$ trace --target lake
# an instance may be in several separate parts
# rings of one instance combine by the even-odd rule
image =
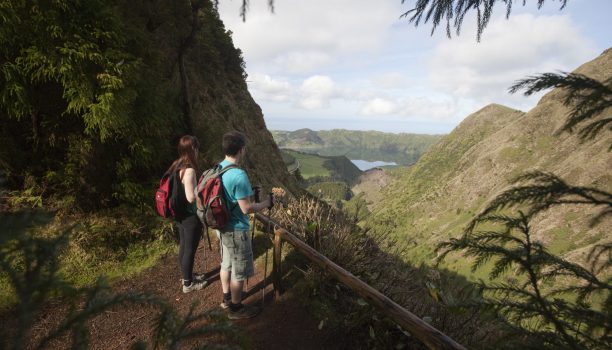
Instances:
[[[397,165],[397,163],[393,162],[377,161],[355,160],[351,160],[351,162],[356,165],[359,169],[363,171],[371,169],[377,167],[392,165]]]

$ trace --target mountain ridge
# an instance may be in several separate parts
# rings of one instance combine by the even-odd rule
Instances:
[[[597,186],[607,191],[612,190],[612,176],[608,173],[612,158],[608,150],[609,136],[582,142],[577,135],[558,132],[565,120],[570,108],[563,103],[565,92],[557,88],[545,94],[534,108],[526,113],[499,105],[491,104],[470,115],[453,131],[429,149],[415,165],[407,170],[397,170],[390,185],[384,189],[384,199],[374,207],[369,225],[375,233],[381,234],[390,230],[403,239],[413,243],[412,256],[420,262],[433,262],[435,255],[432,248],[437,242],[459,236],[463,228],[485,204],[508,187],[509,181],[525,171],[536,170],[553,172],[572,184],[584,186]],[[537,217],[533,224],[537,239],[548,244],[553,252],[579,260],[588,248],[604,239],[611,225],[609,221],[596,227],[590,227],[584,218],[587,210],[568,207]],[[607,50],[600,56],[573,71],[605,82],[612,76],[612,50]],[[457,258],[450,263],[467,273],[463,262]]]
[[[371,161],[380,160],[390,162],[395,162],[401,165],[410,165],[416,162],[426,149],[439,140],[442,136],[436,135],[404,133],[396,134],[377,131],[364,131],[341,129],[315,131],[306,128],[293,131],[271,131],[275,141],[279,147],[305,152],[319,154],[323,156],[339,156],[344,155],[352,159],[361,159]]]

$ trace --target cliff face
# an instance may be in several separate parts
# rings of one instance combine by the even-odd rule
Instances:
[[[261,185],[268,189],[272,187],[283,187],[296,194],[300,191],[298,186],[288,172],[283,162],[279,150],[265,124],[261,110],[252,98],[244,86],[233,86],[229,84],[222,83],[206,88],[197,88],[195,94],[197,99],[193,106],[193,115],[194,133],[202,142],[202,156],[201,163],[208,167],[222,160],[221,140],[223,133],[232,130],[242,131],[247,137],[247,158],[243,166],[250,176],[253,185]],[[205,82],[205,76],[199,76],[200,81]]]
[[[543,97],[533,109],[526,113],[497,105],[490,105],[469,116],[451,133],[434,146],[411,168],[397,175],[395,180],[387,187],[383,201],[376,206],[372,222],[373,230],[384,232],[392,231],[404,239],[414,242],[412,257],[423,262],[435,258],[432,247],[442,240],[459,236],[467,223],[484,205],[509,186],[509,181],[524,172],[535,169],[554,173],[572,185],[597,187],[608,192],[612,190],[612,179],[610,172],[612,153],[608,151],[610,142],[609,131],[604,131],[593,140],[581,141],[576,134],[558,132],[565,121],[570,109],[564,105],[565,90],[554,89]],[[565,206],[545,213],[532,222],[536,238],[547,245],[554,253],[578,259],[592,246],[605,240],[612,224],[609,220],[594,227],[589,226],[588,219],[595,212],[590,209],[577,206]],[[612,50],[607,50],[601,56],[577,69],[575,73],[583,74],[602,82],[612,78]],[[468,262],[458,260],[454,262],[459,270],[465,269]],[[598,118],[610,113],[604,110]]]
[[[279,150],[265,124],[262,111],[252,98],[245,82],[246,76],[240,50],[234,47],[231,38],[231,33],[226,31],[215,10],[208,3],[199,13],[198,31],[184,51],[184,77],[178,69],[173,72],[176,89],[180,89],[177,83],[182,83],[186,76],[187,93],[190,118],[193,132],[199,139],[202,145],[200,162],[201,168],[208,168],[222,160],[221,139],[226,131],[237,130],[244,133],[247,139],[247,158],[243,166],[249,174],[253,185],[261,185],[268,189],[272,187],[283,187],[294,193],[300,192],[299,188],[284,166]],[[176,40],[176,38],[165,38],[165,40]]]
[[[176,143],[183,134],[194,134],[201,140],[200,168],[208,168],[222,159],[221,137],[226,131],[239,130],[248,137],[248,158],[244,165],[254,184],[284,187],[294,193],[299,190],[284,167],[279,151],[265,125],[261,111],[248,92],[241,50],[234,48],[230,32],[226,31],[212,2],[207,0],[196,1],[140,0],[121,2],[110,0],[93,0],[86,2],[50,2],[42,16],[39,7],[23,2],[10,2],[3,9],[3,29],[0,33],[0,64],[11,71],[0,76],[0,178],[10,189],[29,189],[31,193],[57,198],[57,202],[87,210],[95,210],[128,202],[134,205],[150,202],[155,183],[176,156]]]

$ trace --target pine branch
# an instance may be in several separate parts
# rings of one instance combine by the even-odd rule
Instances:
[[[606,269],[612,267],[612,241],[604,244],[598,244],[593,247],[589,253],[587,257],[587,261],[591,261],[591,270],[594,274],[598,274]],[[605,254],[607,254],[607,259],[603,259],[603,263],[599,266],[597,266],[597,262],[601,260],[600,257]]]
[[[517,81],[508,89],[511,94],[525,89],[524,95],[528,96],[534,93],[552,88],[564,88],[567,94],[564,100],[564,105],[571,106],[566,122],[559,131],[572,133],[579,124],[584,124],[577,132],[582,141],[592,139],[603,130],[612,130],[612,117],[606,116],[596,117],[612,106],[612,78],[607,80],[603,83],[581,74],[561,72],[557,73],[545,73]]]
[[[417,27],[422,23],[426,23],[431,22],[432,25],[431,36],[441,23],[446,22],[446,31],[447,37],[451,38],[451,26],[455,28],[456,35],[459,35],[466,15],[472,11],[476,11],[477,23],[477,41],[480,41],[483,33],[489,22],[495,5],[501,2],[506,5],[506,19],[510,16],[513,4],[513,0],[417,0],[413,8],[403,13],[399,18],[406,18]],[[557,0],[561,3],[560,10],[564,9],[568,0]],[[546,0],[538,0],[538,8],[539,10]],[[523,1],[524,7],[527,1]],[[406,1],[402,0],[403,5]]]
[[[271,13],[274,13],[275,9],[274,4],[274,0],[268,0],[268,7]]]
[[[600,215],[609,215],[606,213],[611,213],[612,205],[612,194],[595,188],[575,186],[571,186],[555,175],[551,173],[539,171],[533,171],[522,174],[511,182],[515,184],[528,183],[525,185],[519,185],[511,188],[505,191],[490,202],[468,225],[465,231],[468,232],[472,231],[477,224],[483,221],[487,221],[488,215],[492,212],[522,204],[527,204],[531,207],[526,217],[530,217],[553,206],[564,204],[584,204],[594,206],[601,206],[603,209]]]
[[[606,204],[607,193],[594,189],[571,187],[552,174],[535,172],[522,175],[517,181],[540,180],[546,182],[563,195],[581,196],[581,200],[565,199],[560,194],[543,200],[533,196],[533,185],[527,196],[514,192],[499,201],[500,196],[493,200],[483,212],[472,221],[460,239],[452,239],[438,245],[437,251],[442,251],[439,261],[452,251],[464,251],[465,255],[473,257],[472,270],[479,268],[487,261],[495,259],[495,263],[489,274],[491,281],[501,276],[511,268],[517,276],[527,276],[526,280],[519,285],[515,284],[488,282],[481,282],[482,295],[490,295],[492,299],[487,297],[483,303],[505,316],[510,323],[515,325],[531,337],[539,337],[543,345],[577,349],[583,349],[601,345],[607,338],[596,337],[592,334],[609,333],[610,324],[604,319],[609,316],[610,307],[604,307],[604,314],[591,310],[584,302],[589,295],[599,292],[607,293],[607,300],[612,300],[610,296],[610,283],[599,279],[592,271],[601,270],[600,265],[593,265],[591,271],[549,253],[541,243],[532,240],[529,223],[533,216],[534,208],[527,215],[520,211],[517,217],[490,213],[518,199],[534,202],[538,205],[551,205],[563,202],[578,202]],[[612,247],[605,245],[592,249],[589,259],[601,260],[600,257],[610,253]],[[568,292],[574,292],[578,297],[576,303],[572,304],[555,297]],[[568,277],[577,282],[576,287],[556,286],[560,277]],[[497,230],[475,231],[476,226],[483,224],[500,226]],[[547,292],[542,292],[542,285],[549,281],[553,288]],[[528,325],[536,321],[536,325]]]
[[[249,0],[242,0],[242,3],[240,7],[240,15],[242,18],[243,22],[246,22],[246,13],[248,12],[249,8]]]

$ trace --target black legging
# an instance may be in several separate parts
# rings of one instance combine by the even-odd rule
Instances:
[[[198,247],[201,235],[202,225],[200,221],[196,215],[191,215],[180,221],[177,222],[179,229],[180,244],[179,249],[179,262],[183,280],[188,281],[192,281],[192,275],[196,251]]]

